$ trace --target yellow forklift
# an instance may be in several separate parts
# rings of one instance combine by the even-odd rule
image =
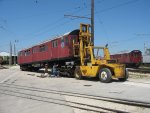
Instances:
[[[115,61],[110,59],[110,54],[107,45],[104,47],[95,47],[91,42],[91,37],[90,28],[91,28],[89,24],[80,24],[79,41],[79,43],[77,44],[73,42],[74,54],[74,56],[78,56],[80,59],[80,65],[75,67],[74,75],[76,79],[81,79],[84,77],[99,77],[100,81],[106,83],[111,82],[112,79],[117,79],[121,81],[126,81],[128,77],[128,73],[126,69],[124,64],[120,64]]]

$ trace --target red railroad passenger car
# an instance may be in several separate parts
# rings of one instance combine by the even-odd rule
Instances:
[[[132,51],[127,53],[117,54],[111,55],[111,59],[117,60],[117,62],[126,64],[126,67],[139,67],[142,62],[142,52],[139,50],[134,50]]]
[[[18,56],[18,64],[19,64],[21,69],[23,70],[38,69],[46,64],[49,64],[47,65],[51,66],[55,63],[63,65],[68,61],[69,62],[73,61],[78,60],[78,59],[74,57],[73,50],[73,42],[76,43],[78,43],[79,39],[79,30],[75,30],[62,36],[57,37],[53,39],[39,44],[26,49],[20,50]]]

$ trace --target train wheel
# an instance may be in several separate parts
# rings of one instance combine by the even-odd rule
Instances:
[[[75,78],[81,80],[82,78],[82,74],[80,68],[81,67],[76,67],[74,74]]]
[[[123,78],[119,78],[119,80],[124,82],[125,81],[128,79],[129,75],[127,68],[125,72],[125,77]]]
[[[99,73],[99,78],[101,82],[107,83],[111,82],[112,78],[112,74],[110,70],[111,69],[106,68],[102,68]]]

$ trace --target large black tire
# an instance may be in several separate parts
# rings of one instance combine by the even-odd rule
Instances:
[[[76,79],[81,80],[83,78],[82,75],[80,68],[81,67],[76,67],[75,72],[74,70],[74,75]]]
[[[99,73],[99,78],[101,82],[107,83],[111,82],[112,78],[112,74],[110,70],[111,69],[106,68],[102,68]]]
[[[126,68],[125,73],[125,77],[123,78],[119,78],[119,80],[123,82],[127,80],[129,76],[128,70]]]

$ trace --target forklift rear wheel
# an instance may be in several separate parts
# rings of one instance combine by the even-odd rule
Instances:
[[[127,80],[129,76],[128,70],[126,68],[125,73],[125,77],[123,78],[119,78],[119,80],[123,82]]]
[[[82,74],[80,68],[81,67],[76,67],[74,74],[75,78],[81,80],[82,78]]]
[[[112,78],[112,74],[110,70],[111,69],[106,68],[102,68],[99,73],[99,78],[101,82],[107,83],[111,82]]]

